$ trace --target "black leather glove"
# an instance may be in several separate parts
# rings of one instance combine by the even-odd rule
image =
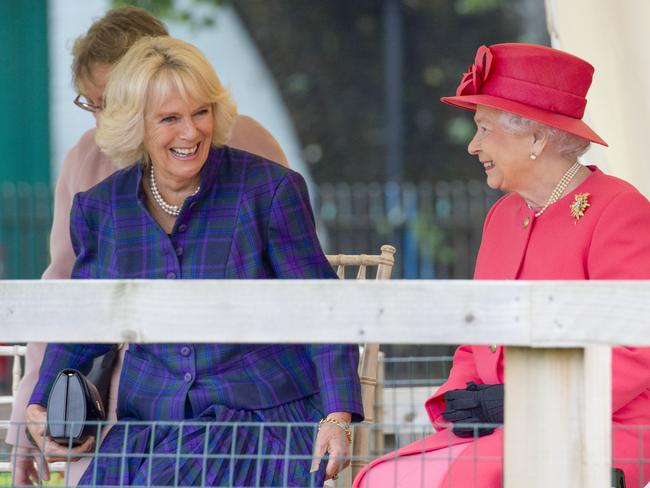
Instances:
[[[469,382],[466,389],[452,390],[444,394],[446,408],[442,415],[444,419],[454,424],[452,430],[458,437],[471,437],[475,435],[482,436],[490,434],[494,431],[494,427],[473,427],[469,425],[460,426],[456,424],[503,424],[504,398],[504,384],[496,384],[488,385]]]

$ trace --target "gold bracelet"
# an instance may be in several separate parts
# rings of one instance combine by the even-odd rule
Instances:
[[[338,420],[334,418],[324,418],[319,421],[318,431],[320,431],[322,425],[327,423],[329,424],[333,424],[337,426],[343,430],[349,443],[352,444],[352,432],[350,428],[350,424]]]

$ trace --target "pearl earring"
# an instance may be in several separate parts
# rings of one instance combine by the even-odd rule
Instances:
[[[531,160],[535,160],[537,159],[537,155],[536,154],[531,152],[530,154],[530,158]]]

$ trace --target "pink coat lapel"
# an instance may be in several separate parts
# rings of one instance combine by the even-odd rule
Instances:
[[[475,358],[475,367],[483,383],[488,384],[494,384],[503,383],[503,378],[500,378],[499,367],[505,349],[499,345],[493,353],[489,346],[472,346],[473,353]]]
[[[483,236],[489,231],[492,238],[488,240],[483,239],[480,246],[474,275],[474,279],[517,279],[525,255],[532,229],[535,224],[534,212],[527,208],[520,196],[512,193],[504,197],[493,206],[486,218]],[[491,219],[496,210],[501,210],[500,218],[496,220]],[[513,227],[518,230],[513,233]]]

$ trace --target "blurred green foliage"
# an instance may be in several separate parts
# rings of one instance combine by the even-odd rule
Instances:
[[[50,481],[43,482],[40,486],[49,487],[47,486],[57,487],[61,487],[65,486],[65,482],[64,478],[63,473],[51,473],[51,477]],[[12,483],[12,473],[0,473],[0,487],[12,487],[16,486]]]
[[[190,8],[192,7],[213,6],[220,6],[229,3],[230,0],[192,0],[191,7],[181,7],[177,0],[112,0],[112,6],[117,7],[127,5],[137,6],[145,9],[162,19],[179,21],[188,23],[195,28],[199,28],[212,27],[215,23],[214,17],[210,15],[206,15],[201,12],[202,8]]]
[[[504,0],[456,0],[454,4],[454,8],[457,13],[461,15],[479,15],[486,12],[497,10],[504,6]]]

